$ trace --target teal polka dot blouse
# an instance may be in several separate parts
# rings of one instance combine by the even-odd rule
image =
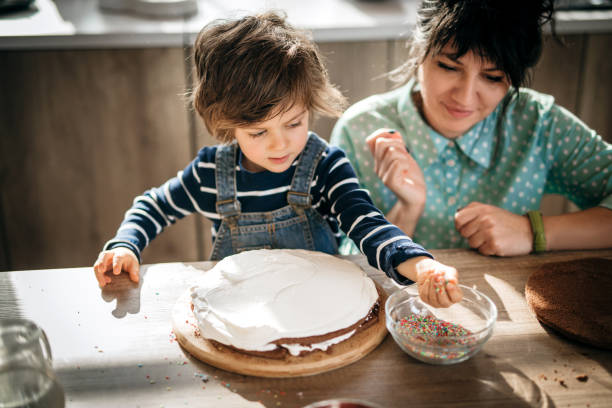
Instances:
[[[454,215],[457,209],[475,201],[494,205],[518,214],[539,208],[543,194],[561,194],[582,208],[602,206],[612,209],[612,147],[570,112],[554,103],[554,98],[528,89],[520,89],[518,98],[513,96],[502,115],[502,105],[458,139],[450,140],[437,133],[425,123],[415,107],[410,96],[416,84],[412,81],[404,86],[390,92],[369,97],[350,107],[338,122],[332,132],[331,143],[343,148],[354,167],[363,187],[369,191],[375,205],[386,214],[396,202],[396,197],[380,180],[374,172],[374,160],[365,142],[366,137],[379,128],[391,128],[399,131],[414,158],[423,171],[427,187],[425,210],[417,225],[413,239],[429,249],[468,247],[467,241],[454,228]]]

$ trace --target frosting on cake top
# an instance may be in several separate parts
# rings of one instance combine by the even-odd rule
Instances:
[[[201,332],[204,337],[245,350],[268,351],[277,348],[271,342],[283,338],[300,338],[327,334],[353,325],[365,317],[378,299],[378,294],[373,282],[360,267],[351,262],[324,253],[301,250],[262,250],[244,252],[225,258],[203,276],[196,285],[190,289],[194,311]]]

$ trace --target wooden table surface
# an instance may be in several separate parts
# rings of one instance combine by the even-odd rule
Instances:
[[[102,291],[98,286],[91,268],[85,268],[0,272],[0,318],[21,317],[33,320],[45,330],[50,340],[56,373],[65,390],[68,407],[300,407],[319,400],[342,397],[363,399],[387,407],[430,407],[449,406],[472,407],[608,407],[612,406],[612,353],[571,342],[543,328],[529,310],[524,297],[524,286],[529,274],[544,263],[599,256],[612,259],[612,250],[551,253],[511,258],[484,257],[470,250],[433,250],[436,258],[459,269],[462,283],[476,287],[490,297],[498,307],[499,313],[493,336],[479,353],[468,361],[456,365],[438,366],[422,363],[403,353],[389,335],[375,351],[348,367],[313,376],[291,379],[266,379],[233,374],[201,363],[184,352],[176,341],[171,329],[171,310],[177,298],[188,289],[199,272],[189,265],[207,270],[212,264],[207,262],[191,264],[171,263],[142,266],[140,285],[133,284],[123,275]],[[364,257],[350,257],[387,290],[395,287],[381,273],[364,265]],[[589,381],[581,382],[575,377],[585,374]],[[207,382],[202,382],[202,375],[209,377]]]

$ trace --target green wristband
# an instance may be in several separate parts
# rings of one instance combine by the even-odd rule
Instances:
[[[544,228],[541,211],[533,210],[527,213],[531,226],[533,234],[533,252],[537,253],[546,252],[546,239],[544,231]]]

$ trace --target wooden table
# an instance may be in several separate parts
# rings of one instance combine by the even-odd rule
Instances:
[[[32,319],[47,332],[54,355],[54,367],[65,390],[67,407],[300,407],[316,401],[338,397],[360,398],[387,407],[490,406],[501,407],[537,406],[542,407],[612,407],[612,353],[574,343],[544,329],[530,312],[524,297],[524,285],[530,273],[544,263],[596,256],[612,258],[612,250],[553,253],[511,258],[484,257],[470,250],[441,250],[433,252],[438,259],[460,269],[462,283],[476,287],[490,297],[500,310],[493,336],[476,356],[466,362],[450,366],[436,366],[418,362],[402,352],[390,336],[376,349],[363,359],[347,367],[314,376],[292,379],[265,379],[232,374],[201,363],[184,352],[177,343],[171,329],[171,311],[176,299],[187,289],[199,272],[185,264],[171,263],[143,266],[141,283],[135,286],[124,276],[118,277],[108,289],[100,290],[90,268],[0,272],[0,318],[21,317]],[[394,287],[381,273],[365,266],[368,273],[387,289]],[[190,265],[205,269],[213,264],[204,262]],[[350,257],[364,267],[364,257]],[[581,382],[575,377],[588,374],[588,381]],[[206,383],[202,381],[202,374],[210,377]]]

